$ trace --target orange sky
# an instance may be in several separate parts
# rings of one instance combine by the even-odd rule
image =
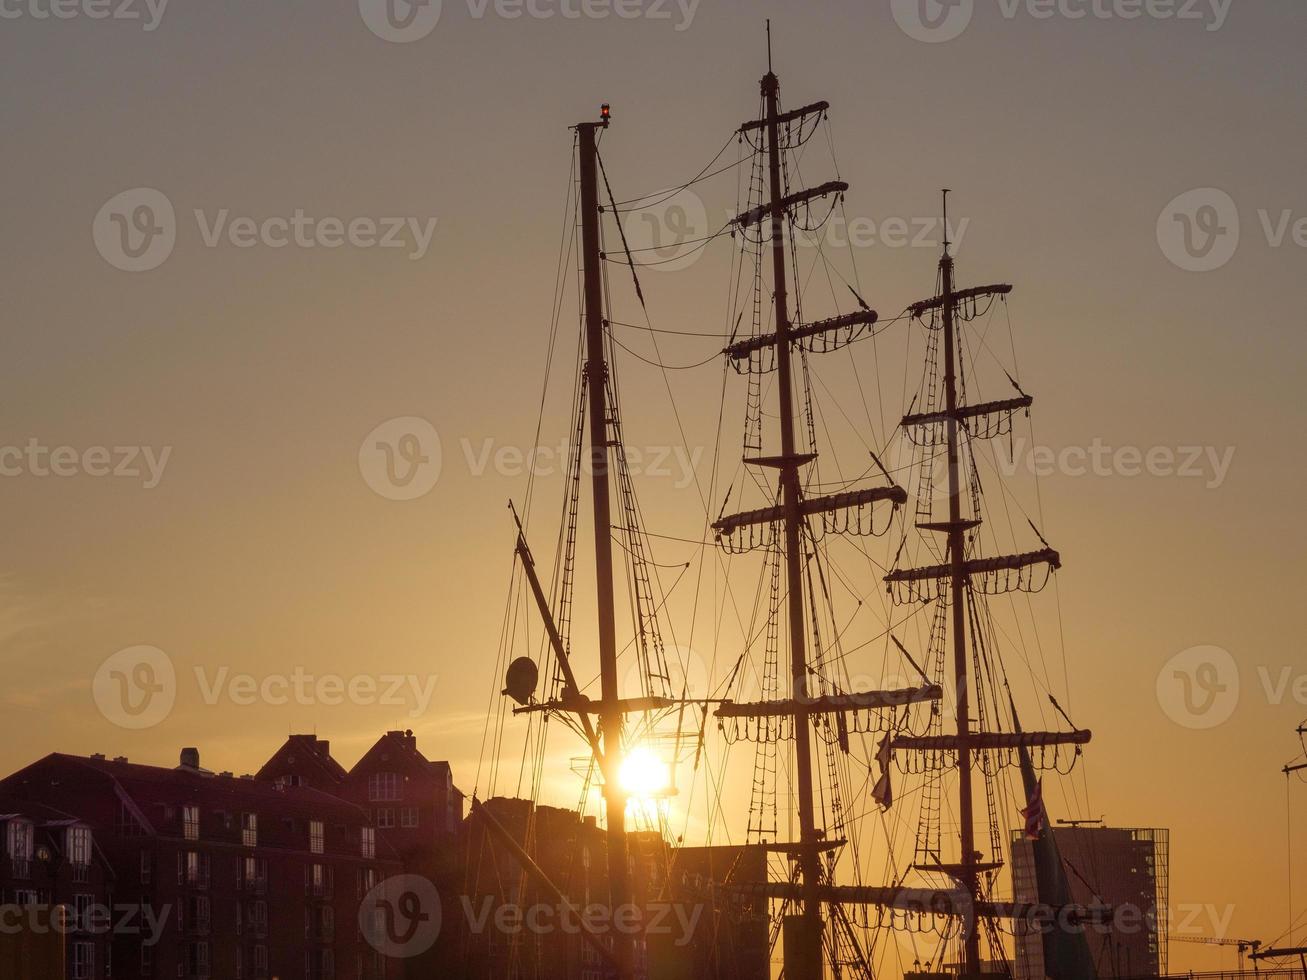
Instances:
[[[11,138],[0,202],[6,333],[0,491],[6,522],[0,626],[6,668],[0,767],[7,772],[55,749],[173,765],[181,745],[198,745],[209,768],[252,771],[290,731],[318,730],[349,765],[385,727],[414,728],[427,755],[450,759],[463,789],[488,788],[476,775],[512,551],[508,498],[522,500],[527,484],[511,453],[534,443],[570,144],[566,126],[612,102],[604,160],[619,199],[669,186],[694,175],[756,108],[764,16],[774,17],[776,60],[788,106],[828,98],[864,295],[885,314],[931,291],[936,247],[897,243],[890,222],[934,219],[940,186],[954,187],[964,282],[1014,281],[1013,320],[1023,386],[1036,396],[1035,433],[1051,448],[1203,449],[1198,475],[1057,472],[1040,482],[1044,532],[1065,556],[1058,588],[1076,722],[1093,729],[1088,812],[1114,823],[1172,828],[1172,905],[1232,907],[1228,935],[1270,938],[1285,930],[1285,762],[1301,749],[1292,730],[1307,717],[1296,597],[1307,584],[1301,569],[1302,314],[1303,35],[1307,14],[1292,4],[1193,4],[1194,18],[1122,17],[1129,4],[979,4],[959,36],[940,44],[917,38],[908,3],[650,3],[631,16],[503,16],[502,5],[447,0],[431,32],[406,44],[380,38],[354,4],[166,5],[138,21],[39,18],[40,2],[13,5],[0,34],[0,121]],[[683,441],[661,375],[629,356],[621,364],[628,439],[638,447],[680,446],[711,468],[721,376],[717,366],[670,374]],[[98,709],[93,687],[108,657],[139,644],[161,649],[178,677],[176,706],[149,728],[125,727]],[[722,334],[730,250],[714,247],[686,267],[643,275],[654,322],[665,329]],[[1227,721],[1202,731],[1177,722],[1174,689],[1159,698],[1158,675],[1182,652],[1207,645],[1227,651],[1241,690]],[[380,461],[358,455],[377,426],[406,416],[428,420],[442,444],[439,480],[412,501],[374,492]],[[123,272],[106,203],[138,187],[160,191],[174,211],[175,245],[153,270]],[[881,429],[905,409],[918,372],[903,332],[857,363],[884,385],[867,413]],[[701,533],[705,504],[676,475],[653,477],[640,490],[651,530],[691,539]],[[1206,187],[1222,192],[1188,205],[1194,233],[1238,221],[1239,247],[1211,271],[1185,271],[1172,201]],[[564,439],[574,334],[566,317],[542,444]],[[561,483],[556,471],[538,477],[533,545],[548,565]],[[703,362],[719,344],[707,337],[663,337],[659,351],[668,364]],[[1173,969],[1232,966],[1233,953],[1175,945]],[[732,179],[703,188],[704,212],[715,228],[736,203]],[[838,368],[826,376],[831,404],[862,407],[855,377]],[[294,696],[295,672],[369,687]],[[834,176],[824,144],[802,171],[809,182]],[[723,459],[737,454],[740,413],[723,423]],[[556,771],[557,802],[575,803],[577,784]],[[619,337],[645,357],[654,349],[635,331]],[[687,560],[671,543],[658,562]],[[1307,798],[1294,786],[1298,828]],[[297,212],[314,229],[294,238]]]

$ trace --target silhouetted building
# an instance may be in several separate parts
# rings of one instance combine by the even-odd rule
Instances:
[[[4,916],[0,967],[8,967],[7,959],[22,960],[24,972],[0,972],[4,976],[77,980],[98,980],[112,975],[110,932],[124,915],[113,907],[113,873],[98,846],[92,827],[65,811],[9,793],[0,793],[0,831],[5,845],[0,865],[0,903]]]
[[[1086,936],[1100,979],[1166,975],[1169,868],[1169,831],[1162,829],[1133,829],[1092,826],[1062,826],[1051,828],[1071,887],[1072,902],[1079,905],[1109,905],[1115,910],[1111,926],[1086,926]],[[1038,901],[1032,844],[1017,832],[1012,841],[1012,870],[1015,901],[1021,902]],[[1042,936],[1032,933],[1016,937],[1015,975],[1020,980],[1045,980]]]
[[[649,980],[765,980],[769,976],[767,916],[720,887],[724,884],[766,881],[766,852],[760,847],[672,849],[657,832],[636,832],[628,835],[632,901],[643,917],[645,933],[637,942],[638,975]],[[566,920],[555,898],[523,869],[516,857],[475,815],[467,820],[467,909],[474,925],[467,932],[466,976],[486,980],[536,975],[554,980],[597,980],[609,974],[604,959],[575,927],[561,928]],[[519,799],[494,798],[484,807],[527,852],[573,908],[587,911],[595,932],[608,944],[625,917],[624,910],[610,911],[606,835],[593,818]]]
[[[445,907],[455,909],[463,880],[460,841],[463,813],[463,795],[454,785],[449,762],[428,760],[419,750],[413,731],[387,731],[348,772],[331,755],[329,742],[312,735],[291,735],[259,771],[255,779],[286,787],[310,787],[361,807],[376,828],[379,841],[401,861],[405,873],[432,881]],[[438,937],[430,950],[402,959],[406,976],[426,978],[459,963],[459,918],[446,914]]]
[[[33,801],[74,816],[114,870],[114,905],[139,910],[135,931],[115,928],[111,947],[88,976],[107,976],[100,966],[111,961],[113,978],[248,980],[301,978],[308,980],[398,980],[401,961],[385,958],[365,939],[358,919],[362,899],[379,880],[403,871],[397,855],[383,842],[363,808],[308,786],[277,785],[200,769],[198,751],[187,749],[177,769],[132,764],[125,760],[52,754],[0,782],[0,800]],[[79,867],[86,850],[78,839],[78,859],[69,868]]]
[[[770,917],[766,901],[742,898],[728,887],[768,881],[766,849],[757,845],[736,846],[682,847],[674,852],[668,876],[671,893],[685,906],[704,908],[698,927],[700,940],[691,946],[693,972],[681,976],[733,978],[765,978],[770,976]]]
[[[254,778],[288,787],[307,787],[338,796],[348,773],[331,755],[329,742],[314,735],[290,735],[288,739],[256,774]]]

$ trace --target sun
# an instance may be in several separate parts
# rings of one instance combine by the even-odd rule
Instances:
[[[650,748],[639,746],[630,751],[619,768],[619,786],[634,800],[648,801],[664,796],[670,788],[670,769]]]

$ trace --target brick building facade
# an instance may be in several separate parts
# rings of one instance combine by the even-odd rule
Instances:
[[[396,854],[378,836],[365,810],[349,802],[307,786],[283,786],[202,770],[195,750],[183,750],[181,765],[174,769],[133,764],[125,760],[52,754],[0,782],[0,810],[28,811],[36,804],[71,814],[88,829],[113,873],[112,905],[139,910],[138,929],[114,928],[110,949],[97,959],[92,978],[108,976],[105,964],[112,963],[113,978],[256,980],[297,977],[309,980],[398,980],[401,965],[378,954],[365,939],[358,922],[361,899],[379,881],[404,870]]]

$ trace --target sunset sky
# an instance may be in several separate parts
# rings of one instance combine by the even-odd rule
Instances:
[[[1093,730],[1085,812],[1117,825],[1171,828],[1172,908],[1214,907],[1227,936],[1271,939],[1286,931],[1286,781],[1279,768],[1303,750],[1293,730],[1307,718],[1307,659],[1302,648],[1304,363],[1306,7],[1284,3],[962,2],[934,32],[909,3],[630,0],[622,7],[568,0],[446,0],[426,34],[395,38],[370,0],[130,3],[138,19],[90,17],[91,0],[47,18],[48,0],[0,0],[0,122],[7,137],[0,201],[4,330],[0,499],[6,516],[1,581],[0,771],[8,773],[54,750],[170,765],[192,744],[210,769],[253,772],[289,732],[317,731],[348,766],[387,728],[413,728],[427,757],[449,759],[464,791],[491,789],[478,771],[512,562],[511,498],[523,502],[528,482],[516,455],[535,445],[572,145],[567,126],[614,107],[601,152],[618,200],[678,185],[699,172],[757,108],[767,17],[786,106],[826,99],[847,212],[864,233],[851,245],[863,296],[887,317],[932,292],[939,239],[900,243],[885,222],[930,223],[950,186],[962,283],[1013,282],[1012,325],[1023,387],[1035,396],[1035,432],[1048,448],[1158,451],[1153,474],[1055,468],[1038,486],[1044,533],[1064,555],[1057,589],[1075,722]],[[697,541],[722,495],[704,503],[680,460],[693,459],[706,486],[717,450],[720,365],[663,374],[630,354],[619,361],[628,440],[671,461],[639,486],[650,531]],[[731,246],[719,240],[686,264],[641,272],[653,323],[692,336],[617,334],[638,355],[677,366],[705,362],[721,345]],[[93,689],[109,657],[137,646],[155,647],[176,676],[176,705],[141,729],[103,711]],[[901,323],[856,362],[862,383],[883,382],[865,417],[883,438],[917,389],[919,347]],[[407,429],[391,420],[424,419],[440,441],[440,465],[414,500],[377,490],[385,466],[367,447]],[[540,443],[564,440],[577,337],[574,281],[569,278]],[[1202,660],[1216,669],[1229,717],[1208,728],[1188,726],[1173,676]],[[162,198],[172,209],[176,243],[165,257],[115,251],[115,236]],[[542,567],[551,567],[563,480],[554,468],[537,476],[531,538]],[[339,703],[268,703],[297,672],[365,680]],[[735,176],[702,185],[699,236],[717,230],[736,204]],[[1298,913],[1307,905],[1307,786],[1292,784]],[[1233,951],[1174,944],[1172,971],[1234,966]],[[620,318],[642,323],[623,267],[608,267]],[[722,423],[721,464],[734,473],[742,414],[731,407]],[[864,408],[846,367],[824,377],[833,403]],[[712,652],[708,613],[693,623],[697,655],[721,668],[739,652]],[[809,184],[836,176],[824,138],[801,173]],[[574,806],[580,782],[560,768],[550,776],[551,802]],[[592,659],[593,607],[577,605],[577,648]],[[655,561],[683,564],[691,549],[670,539]],[[1184,233],[1220,236],[1210,250],[1187,248]],[[247,698],[228,682],[242,674],[263,688]],[[814,293],[813,312],[834,312],[828,291]],[[1060,677],[1056,635],[1045,652]],[[871,546],[888,562],[896,540]]]

